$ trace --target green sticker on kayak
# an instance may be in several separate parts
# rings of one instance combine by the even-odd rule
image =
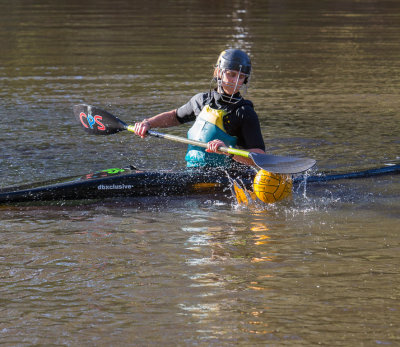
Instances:
[[[126,171],[125,169],[117,168],[112,168],[108,169],[99,171],[101,172],[105,172],[111,175],[114,174],[121,173]]]
[[[109,168],[111,169],[107,169],[103,170],[88,174],[82,177],[81,179],[86,180],[102,178],[119,174],[124,172],[128,170],[124,169],[118,168]]]

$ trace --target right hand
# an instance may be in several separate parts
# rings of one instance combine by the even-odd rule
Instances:
[[[149,121],[145,120],[139,123],[135,123],[134,128],[134,132],[142,138],[146,137],[146,135],[147,131],[151,129],[151,127]]]

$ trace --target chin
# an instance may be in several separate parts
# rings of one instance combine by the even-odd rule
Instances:
[[[235,95],[235,92],[231,90],[228,90],[224,89],[224,93],[229,96],[233,95],[234,93]]]

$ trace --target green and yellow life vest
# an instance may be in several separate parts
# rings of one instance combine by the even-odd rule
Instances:
[[[228,146],[234,147],[237,142],[237,138],[228,134],[225,129],[223,123],[223,118],[229,111],[213,109],[209,105],[205,105],[197,117],[195,122],[188,132],[188,139],[204,142],[208,142],[217,139],[221,140]],[[209,153],[205,151],[205,148],[189,145],[185,159],[187,162],[187,167],[201,167],[205,166],[218,167],[229,167],[233,161],[227,156],[214,153]]]

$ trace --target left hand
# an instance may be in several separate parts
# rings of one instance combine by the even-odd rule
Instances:
[[[207,143],[207,147],[206,152],[211,153],[225,154],[229,155],[228,153],[222,152],[217,149],[220,147],[226,147],[225,143],[223,141],[216,139],[217,140],[213,140]]]

